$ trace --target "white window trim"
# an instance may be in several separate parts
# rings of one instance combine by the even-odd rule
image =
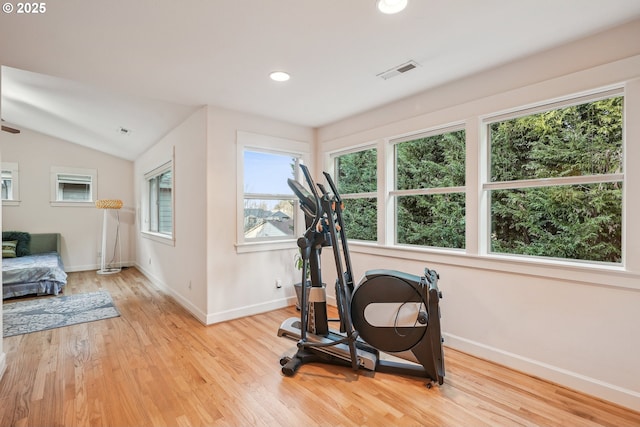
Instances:
[[[518,118],[549,111],[620,96],[626,99],[624,86],[615,86],[584,92],[513,109],[480,117],[479,123],[480,127],[480,183],[479,217],[480,231],[478,239],[478,254],[489,259],[511,260],[515,262],[556,265],[592,268],[592,267],[610,269],[614,271],[626,269],[625,230],[625,205],[626,195],[623,191],[622,225],[623,229],[622,236],[621,263],[614,263],[525,255],[492,252],[490,248],[491,210],[489,194],[490,190],[531,188],[553,186],[583,184],[592,184],[614,182],[622,182],[625,188],[625,168],[622,173],[534,179],[490,182],[491,168],[491,150],[488,127],[493,123]],[[625,131],[626,123],[623,123],[623,164],[626,164],[626,142]],[[623,121],[627,117],[623,110]]]
[[[336,173],[336,161],[338,157],[372,149],[376,149],[376,162],[377,174],[376,191],[372,192],[354,193],[340,193],[340,197],[345,200],[352,199],[375,198],[377,211],[381,212],[389,206],[388,201],[385,197],[384,188],[380,183],[385,181],[384,175],[381,179],[381,165],[385,155],[378,141],[373,142],[369,142],[352,146],[346,149],[341,149],[328,152],[326,158],[328,165],[326,169],[336,184],[339,185]],[[353,239],[348,241],[358,242],[366,245],[382,243],[386,242],[386,235],[385,228],[388,223],[387,216],[378,214],[377,219],[376,228],[377,232],[376,241],[372,241]]]
[[[94,207],[95,200],[97,200],[97,169],[52,166],[50,176],[50,206],[55,207]],[[90,187],[91,191],[89,200],[85,201],[70,201],[58,200],[58,175],[65,175],[63,174],[78,175],[84,175],[92,177]]]
[[[389,235],[385,236],[385,241],[392,242],[394,246],[401,247],[411,247],[416,246],[420,248],[432,248],[436,250],[455,251],[462,251],[466,250],[462,248],[446,248],[435,246],[427,246],[413,245],[398,243],[397,238],[398,234],[397,225],[398,220],[397,215],[396,204],[398,196],[412,196],[461,193],[465,194],[465,202],[467,198],[467,186],[435,187],[410,189],[406,190],[397,190],[397,171],[395,161],[395,150],[397,145],[402,143],[424,138],[441,135],[452,132],[463,131],[467,134],[465,122],[457,122],[444,125],[419,131],[388,139],[388,156],[385,160],[390,163],[389,167],[390,179],[387,183],[385,194],[387,198],[387,214],[391,216],[386,220],[389,224]],[[465,235],[465,248],[466,248],[468,239]],[[465,160],[465,170],[467,166],[467,162]]]
[[[149,171],[143,175],[142,184],[143,191],[141,192],[143,209],[142,210],[141,235],[145,238],[161,243],[171,245],[175,245],[175,177],[174,158]],[[172,234],[161,233],[149,230],[150,225],[149,186],[148,188],[149,179],[153,178],[168,171],[171,171],[172,185],[171,199],[172,215]]]
[[[14,162],[1,162],[1,170],[11,171],[12,187],[12,199],[2,200],[2,206],[19,206],[21,201],[20,197],[19,184],[19,164]]]
[[[637,128],[625,123],[623,133],[624,165],[623,227],[622,247],[623,259],[622,264],[516,255],[487,253],[486,249],[490,227],[485,188],[489,189],[493,184],[500,185],[504,183],[490,183],[486,177],[490,176],[487,171],[488,159],[486,121],[496,121],[523,112],[538,112],[560,104],[567,106],[620,95],[625,97],[625,118],[630,117],[627,108],[630,95],[634,101],[640,94],[640,86],[636,85],[630,93],[628,86],[616,84],[565,95],[551,96],[542,101],[526,103],[485,113],[471,114],[464,119],[450,121],[451,124],[461,124],[466,132],[466,155],[467,243],[465,249],[455,249],[399,245],[385,240],[387,235],[394,235],[390,225],[392,215],[385,210],[393,209],[384,188],[393,188],[393,151],[389,142],[425,131],[412,130],[390,136],[380,135],[374,140],[367,142],[357,141],[357,136],[341,138],[323,143],[329,148],[322,152],[324,169],[334,175],[334,156],[374,147],[378,147],[378,212],[387,214],[378,216],[378,242],[349,240],[351,253],[357,253],[424,262],[426,256],[435,263],[473,268],[499,272],[507,272],[574,281],[582,281],[607,286],[614,286],[632,289],[640,289],[637,271],[628,265],[629,249],[625,243],[631,227],[628,223],[629,182],[635,180],[635,172],[628,169],[628,160],[637,150],[627,144],[629,130],[633,129],[634,135]],[[449,125],[436,125],[432,129],[444,129]],[[634,250],[633,261],[637,259]]]
[[[244,220],[244,151],[253,151],[292,156],[298,158],[302,164],[309,164],[310,158],[309,143],[243,131],[237,131],[236,138],[236,168],[237,172],[236,203],[236,253],[243,253],[274,250],[281,250],[295,248],[298,236],[304,228],[304,219],[300,209],[294,207],[294,234],[291,238],[260,240],[245,241],[243,228]],[[297,200],[294,195],[295,205],[297,207]],[[285,198],[289,198],[288,194]]]

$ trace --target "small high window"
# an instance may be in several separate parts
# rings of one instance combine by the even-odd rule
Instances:
[[[57,201],[61,201],[84,202],[91,201],[92,197],[91,195],[92,177],[89,175],[61,174],[57,174]]]
[[[51,201],[53,206],[66,206],[71,205],[92,206],[96,198],[95,190],[97,187],[97,173],[95,169],[66,168],[67,167],[52,167],[51,172]]]
[[[18,205],[20,199],[19,194],[19,172],[17,163],[2,162],[1,169],[1,196],[3,204],[9,206],[14,205]]]

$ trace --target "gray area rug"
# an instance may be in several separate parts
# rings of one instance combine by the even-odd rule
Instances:
[[[116,308],[110,295],[106,290],[96,292],[29,300],[3,304],[3,336],[8,337],[77,324],[121,316]]]

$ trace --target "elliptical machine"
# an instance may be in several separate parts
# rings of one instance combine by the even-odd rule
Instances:
[[[439,277],[436,271],[426,268],[423,277],[396,271],[383,269],[367,271],[356,287],[354,283],[348,246],[342,214],[343,204],[333,180],[327,172],[322,172],[331,189],[331,194],[320,184],[315,184],[306,166],[300,166],[311,193],[295,180],[289,179],[288,184],[299,199],[301,208],[305,215],[306,232],[297,241],[302,259],[302,287],[299,295],[300,317],[285,319],[278,331],[278,335],[298,341],[296,354],[282,357],[280,362],[284,376],[293,376],[302,364],[316,362],[350,366],[355,370],[362,369],[428,378],[427,388],[435,381],[441,386],[445,374],[440,323],[439,301],[442,295],[437,286]],[[337,275],[335,292],[339,326],[339,331],[330,329],[326,305],[326,290],[322,282],[320,257],[322,248],[332,246]],[[381,358],[380,351],[410,362],[397,362]],[[310,271],[310,280],[305,279]]]

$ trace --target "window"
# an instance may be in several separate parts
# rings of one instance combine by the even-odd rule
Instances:
[[[489,248],[490,252],[615,263],[622,263],[623,99],[619,90],[589,97],[585,97],[523,113],[495,118],[486,122],[488,136],[490,165],[483,189],[489,204],[490,226]]]
[[[18,205],[20,199],[19,194],[19,171],[17,163],[2,162],[1,167],[1,196],[3,205]]]
[[[146,220],[146,231],[159,234],[168,237],[172,237],[173,233],[173,177],[172,162],[169,162],[144,175],[145,179],[147,192],[147,200],[148,212]]]
[[[90,175],[83,175],[59,174],[57,177],[57,201],[63,201],[84,202],[91,201],[91,188],[92,180]]]
[[[238,196],[236,200],[236,250],[241,253],[268,250],[296,248],[295,240],[304,232],[304,219],[296,197],[286,181],[290,178],[300,181],[301,177],[300,164],[308,161],[310,143],[242,131],[237,131],[237,172],[236,192]]]
[[[266,152],[253,149],[244,149],[243,154],[243,238],[244,242],[267,240],[292,239],[297,236],[295,226],[296,198],[286,182],[288,178],[296,179],[298,173],[300,158],[290,154]]]
[[[345,232],[348,239],[371,241],[377,241],[377,148],[369,148],[359,151],[338,155],[334,159],[334,165],[336,186],[344,202],[344,212]]]
[[[3,169],[1,176],[2,181],[1,186],[2,184],[2,200],[13,200],[13,186],[12,171]]]
[[[462,128],[445,132],[441,130],[393,141],[395,158],[395,190],[390,192],[395,199],[395,217],[396,243],[447,248],[463,249],[465,244],[465,132]]]
[[[52,167],[51,172],[51,198],[53,206],[67,206],[71,205],[86,206],[93,206],[93,203],[96,198],[94,192],[97,185],[97,173],[95,169],[66,168],[67,167]]]

